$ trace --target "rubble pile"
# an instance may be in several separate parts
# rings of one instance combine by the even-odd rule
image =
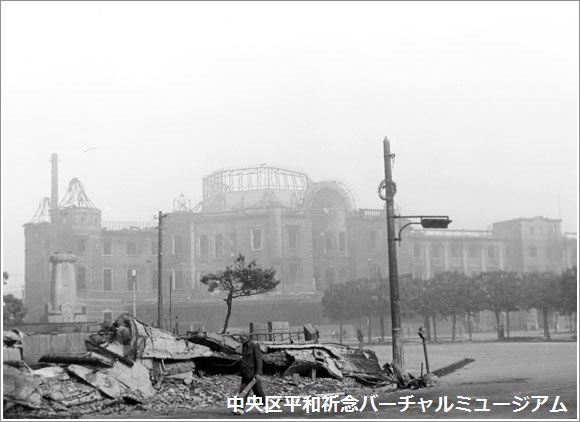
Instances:
[[[183,338],[147,325],[127,314],[122,314],[110,327],[89,337],[86,353],[64,356],[44,355],[33,369],[20,360],[4,362],[3,380],[4,390],[4,417],[57,417],[70,418],[85,415],[120,415],[142,411],[184,411],[209,407],[221,407],[226,405],[228,397],[236,395],[240,380],[238,374],[241,349],[241,344],[235,336],[212,333],[193,333]],[[295,344],[282,344],[270,341],[259,341],[259,345],[263,353],[264,363],[263,385],[268,395],[279,396],[302,396],[326,394],[362,395],[422,384],[406,374],[400,374],[389,366],[381,368],[374,352],[367,350],[362,351],[337,344],[321,344],[311,341]]]
[[[25,334],[17,329],[9,330],[3,332],[3,356],[4,360],[22,360],[23,354],[22,350],[23,348],[23,339]]]

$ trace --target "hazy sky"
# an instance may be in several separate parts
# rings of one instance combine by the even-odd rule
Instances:
[[[376,189],[383,176],[383,137],[388,136],[396,156],[393,175],[398,187],[396,201],[403,214],[445,214],[453,218],[453,229],[486,229],[495,221],[540,215],[563,219],[563,231],[577,231],[579,47],[578,2],[232,2],[2,2],[1,24],[2,108],[2,269],[10,273],[9,292],[22,282],[24,275],[24,224],[30,221],[42,197],[50,196],[50,154],[58,152],[61,200],[72,177],[80,178],[90,199],[103,211],[103,220],[149,221],[158,210],[172,211],[174,199],[183,192],[194,204],[201,200],[201,177],[223,167],[268,163],[305,171],[313,180],[340,179],[352,188],[359,208],[381,208]]]

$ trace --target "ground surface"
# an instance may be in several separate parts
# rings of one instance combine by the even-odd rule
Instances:
[[[371,408],[370,397],[374,392],[346,384],[344,392],[362,401],[367,396],[367,407],[363,412],[307,413],[300,411],[292,413],[283,407],[284,412],[263,414],[254,410],[243,416],[234,416],[241,419],[297,418],[392,419],[408,418],[449,419],[541,419],[552,418],[577,420],[578,389],[577,342],[564,341],[569,335],[556,336],[553,342],[533,341],[495,341],[428,344],[428,349],[431,371],[466,358],[476,359],[472,363],[440,379],[436,387],[417,390],[399,390],[394,392],[379,394],[374,400],[377,412]],[[217,398],[214,405],[200,409],[185,411],[136,411],[120,415],[91,415],[90,418],[181,419],[222,419],[234,417],[227,408],[225,399],[220,402]],[[422,344],[416,341],[406,343],[404,349],[406,369],[417,376],[424,358]],[[382,363],[391,360],[391,345],[371,345]],[[279,384],[266,381],[266,391],[267,395],[284,395],[288,392],[274,390]],[[425,412],[420,405],[414,404],[402,412],[405,400],[418,403],[422,398],[425,403]],[[454,406],[446,412],[442,409],[435,411],[443,403],[447,395],[447,407]],[[342,386],[335,383],[325,390],[330,392]],[[231,392],[236,392],[235,379],[231,379]],[[545,402],[537,410],[533,411],[545,397]],[[474,411],[486,407],[489,411]],[[459,406],[472,412],[457,409]],[[433,400],[431,406],[427,407],[429,400]],[[562,412],[550,412],[553,408]],[[560,400],[553,406],[558,395]],[[505,406],[498,403],[510,403]],[[378,403],[395,403],[389,405]]]

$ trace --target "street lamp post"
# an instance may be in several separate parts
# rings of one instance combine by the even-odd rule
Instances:
[[[163,219],[167,217],[167,213],[164,213],[160,210],[157,219],[158,217],[158,304],[158,310],[157,327],[160,328],[162,327],[163,313],[163,294],[162,287],[163,289],[162,276],[162,257],[163,253],[162,240],[163,242],[162,229]]]
[[[386,205],[387,240],[388,252],[389,276],[389,282],[391,309],[392,335],[392,349],[393,363],[398,365],[403,372],[404,370],[404,363],[403,346],[401,340],[401,326],[400,305],[398,276],[397,257],[394,218],[394,196],[396,192],[396,185],[392,179],[390,142],[386,136],[383,143],[384,149],[384,166],[385,176],[384,185]]]
[[[396,242],[401,240],[401,233],[404,228],[412,224],[420,224],[424,228],[439,228],[446,229],[451,222],[448,216],[399,216],[395,215],[394,206],[394,197],[396,193],[396,185],[392,178],[391,159],[395,157],[390,151],[390,142],[386,136],[383,141],[384,151],[384,162],[385,178],[379,186],[379,194],[380,198],[386,201],[387,242],[388,250],[389,281],[391,308],[392,336],[392,348],[393,364],[397,364],[402,371],[404,371],[404,357],[402,339],[398,271],[397,261]],[[398,218],[419,218],[420,222],[410,222],[404,225],[400,230],[397,238],[394,221]]]
[[[131,272],[132,279],[133,295],[133,317],[137,318],[136,317],[136,279],[137,271],[136,269],[132,269]]]

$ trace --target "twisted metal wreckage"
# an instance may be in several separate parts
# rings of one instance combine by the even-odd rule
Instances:
[[[213,333],[195,332],[183,337],[178,337],[168,332],[149,326],[126,313],[119,316],[110,328],[90,335],[86,342],[87,352],[75,355],[43,355],[34,370],[21,360],[5,361],[3,367],[3,397],[6,409],[17,404],[32,409],[49,409],[61,411],[77,405],[108,399],[120,400],[130,403],[142,403],[153,396],[165,380],[180,379],[186,384],[191,384],[193,377],[206,373],[221,374],[234,374],[239,368],[241,344],[234,335],[224,335]],[[336,378],[351,377],[367,387],[417,388],[426,385],[424,377],[416,379],[387,363],[381,368],[374,352],[369,350],[360,350],[337,344],[320,344],[314,339],[298,343],[288,344],[272,341],[257,341],[263,353],[265,373],[296,377],[300,375]],[[5,331],[4,338],[5,349],[23,346],[16,334]]]

